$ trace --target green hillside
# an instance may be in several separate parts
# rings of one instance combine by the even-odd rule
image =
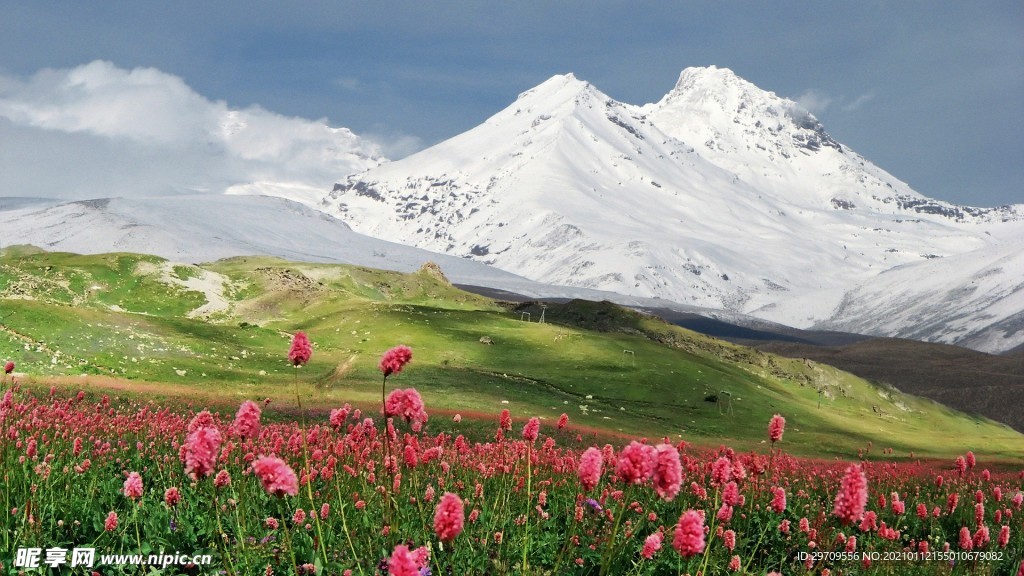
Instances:
[[[683,439],[700,445],[727,442],[740,449],[762,444],[770,415],[781,412],[787,419],[785,449],[796,454],[849,457],[872,442],[875,454],[890,446],[898,455],[949,456],[969,449],[996,457],[1018,460],[1024,452],[1024,437],[1004,426],[952,411],[935,403],[882,388],[823,364],[771,355],[706,337],[610,304],[578,301],[548,307],[541,325],[539,305],[508,306],[453,288],[434,267],[408,275],[350,266],[293,263],[271,258],[237,258],[199,266],[174,264],[155,257],[127,254],[84,256],[17,248],[4,251],[0,266],[0,357],[13,359],[29,384],[126,389],[150,396],[236,403],[240,398],[272,398],[277,405],[295,404],[295,371],[285,358],[293,331],[305,330],[316,347],[311,363],[298,371],[303,407],[330,408],[349,402],[373,414],[379,409],[381,378],[376,362],[393,345],[406,344],[414,349],[413,365],[389,383],[389,387],[416,387],[424,396],[435,430],[452,430],[450,414],[495,414],[507,407],[517,419],[539,414],[551,427],[563,411],[574,425],[614,433]]]

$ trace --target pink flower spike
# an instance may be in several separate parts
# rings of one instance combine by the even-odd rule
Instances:
[[[399,373],[407,363],[411,361],[412,357],[412,349],[404,345],[400,345],[388,350],[381,359],[379,366],[385,377],[390,375]]]
[[[770,420],[768,429],[770,442],[774,443],[780,441],[783,436],[785,428],[785,418],[778,414],[775,414]]]
[[[661,532],[654,532],[646,538],[641,552],[641,556],[646,559],[652,558],[657,551],[662,547],[663,535]]]
[[[673,547],[684,557],[691,557],[703,553],[705,546],[704,523],[703,517],[697,512],[691,509],[682,514],[675,528],[673,543]]]
[[[581,455],[578,471],[578,477],[585,491],[593,490],[599,482],[602,472],[603,460],[603,456],[600,450],[595,447],[590,447]]]
[[[262,456],[253,462],[252,467],[253,472],[260,480],[266,492],[272,495],[280,496],[285,495],[298,495],[298,480],[294,471],[282,460],[276,457]]]
[[[667,501],[673,500],[679,492],[682,480],[682,466],[678,452],[675,447],[669,444],[660,444],[655,447],[654,456],[654,464],[652,477],[655,490],[659,497]]]
[[[142,497],[143,493],[143,484],[141,476],[138,472],[131,472],[125,481],[123,487],[123,492],[125,496],[132,500],[136,500]]]
[[[434,519],[434,530],[439,539],[444,542],[449,542],[453,540],[462,532],[464,524],[464,505],[461,499],[457,494],[451,493],[445,493],[436,507]]]
[[[420,570],[418,564],[406,545],[397,545],[394,549],[387,563],[388,573],[391,576],[419,576]]]
[[[654,448],[648,445],[633,441],[623,448],[616,463],[615,471],[620,480],[627,484],[642,484],[650,478],[654,468],[654,461],[653,456]]]
[[[296,367],[304,365],[310,360],[312,353],[312,347],[306,334],[301,331],[297,331],[293,337],[290,349],[288,355],[288,359],[291,364]]]
[[[540,426],[539,419],[532,416],[524,426],[522,433],[524,440],[531,442],[537,441]]]
[[[164,500],[168,507],[175,507],[181,500],[180,490],[176,487],[170,487],[165,490]]]
[[[863,515],[868,498],[867,481],[863,471],[857,466],[848,467],[835,500],[833,514],[841,519],[843,524],[850,524],[857,521]]]
[[[385,417],[397,416],[402,418],[407,422],[417,423],[421,424],[427,422],[428,418],[421,396],[413,387],[405,390],[397,389],[391,392],[388,396],[385,402]]]
[[[246,400],[241,405],[237,413],[232,426],[233,433],[242,438],[256,438],[259,434],[261,411],[259,405],[250,400]]]
[[[213,473],[215,464],[222,438],[220,432],[214,427],[202,427],[189,434],[184,449],[185,472],[195,479],[206,477]]]

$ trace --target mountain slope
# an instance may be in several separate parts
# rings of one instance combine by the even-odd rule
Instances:
[[[1024,355],[990,355],[954,346],[887,338],[867,340],[841,346],[815,346],[791,342],[751,342],[759,350],[794,358],[806,358],[834,366],[874,382],[893,386],[906,393],[929,398],[955,409],[983,415],[1024,431],[1024,415],[1019,408],[1024,399]]]
[[[850,288],[870,284],[881,271],[960,254],[988,254],[1002,242],[1024,238],[1024,206],[987,209],[955,206],[926,198],[830,137],[814,117],[792,102],[761,90],[723,68],[685,69],[674,89],[658,103],[638,106],[617,102],[572,74],[552,77],[477,127],[415,155],[356,174],[339,183],[320,207],[346,220],[357,232],[488,263],[544,283],[602,289],[749,314],[798,327],[825,325],[833,329],[852,330],[836,312]],[[938,330],[932,320],[900,326],[920,337],[1004,350],[1024,341],[1024,332],[1007,329],[1006,319],[1024,308],[1024,294],[1004,290],[1004,303],[972,311]],[[882,335],[893,329],[885,322],[894,303],[885,300],[858,323],[858,330]],[[1024,272],[1007,269],[1004,284],[1020,280]]]
[[[70,202],[32,199],[0,198],[0,221],[5,222],[2,238],[3,245],[34,245],[46,250],[90,254],[109,252],[137,252],[185,262],[206,262],[236,256],[266,255],[309,262],[342,263],[407,272],[418,270],[426,261],[434,261],[452,282],[514,292],[528,297],[579,298],[613,301],[624,305],[647,306],[662,304],[656,300],[582,288],[552,286],[532,281],[470,259],[440,254],[359,234],[337,218],[292,201],[276,197],[237,195],[197,195],[187,196],[100,199]],[[682,311],[709,312],[695,307],[674,305]]]
[[[726,439],[740,450],[765,443],[764,426],[749,426],[779,413],[786,415],[788,451],[807,454],[848,457],[871,442],[900,451],[947,457],[973,448],[989,455],[1019,460],[1024,436],[993,422],[956,413],[932,402],[873,385],[830,367],[782,358],[708,338],[606,303],[574,301],[549,310],[551,323],[523,322],[520,314],[459,290],[428,271],[406,274],[343,265],[298,263],[269,258],[238,258],[200,266],[178,264],[155,257],[121,253],[84,256],[8,250],[0,264],[0,357],[13,359],[45,391],[51,381],[97,393],[107,386],[152,397],[169,395],[237,404],[239,397],[272,399],[275,406],[292,406],[300,394],[303,406],[324,411],[350,402],[371,416],[381,407],[380,353],[400,342],[414,348],[413,368],[402,372],[392,386],[417,388],[432,412],[427,430],[447,431],[445,411],[483,415],[485,434],[493,434],[493,416],[506,407],[518,418],[536,414],[551,424],[564,411],[574,426],[715,445]],[[298,376],[285,357],[292,332],[306,330],[315,347],[312,358]],[[225,305],[209,316],[192,313],[219,298]],[[202,291],[185,284],[195,278],[213,278]],[[710,402],[708,396],[726,397],[729,401]],[[481,345],[481,335],[490,337],[492,345]],[[635,354],[627,361],[624,348]]]

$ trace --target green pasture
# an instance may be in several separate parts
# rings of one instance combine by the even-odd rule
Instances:
[[[388,388],[417,387],[431,412],[430,429],[451,431],[451,414],[464,412],[466,429],[489,430],[478,422],[507,408],[519,422],[536,415],[550,431],[563,411],[583,434],[662,437],[699,444],[763,450],[768,419],[779,412],[788,420],[782,447],[793,454],[849,458],[872,442],[872,457],[891,446],[895,456],[950,457],[968,450],[1018,462],[1024,453],[1024,437],[1003,425],[953,411],[934,403],[877,386],[826,365],[777,357],[709,338],[606,303],[573,302],[549,307],[541,325],[538,307],[516,308],[456,289],[431,270],[403,274],[350,266],[307,264],[262,257],[238,258],[197,266],[168,263],[156,257],[125,254],[82,256],[20,248],[6,249],[0,259],[0,357],[15,360],[26,384],[44,386],[55,380],[72,387],[80,375],[115,378],[123,391],[233,404],[242,398],[272,398],[275,406],[295,406],[297,390],[303,408],[323,410],[349,402],[373,416],[379,411],[382,375],[376,366],[383,351],[400,343],[414,348],[414,362],[388,382]],[[285,360],[292,333],[305,330],[315,346],[311,363],[296,371]],[[209,302],[206,294],[183,284],[205,278],[225,306],[203,317],[189,314]]]

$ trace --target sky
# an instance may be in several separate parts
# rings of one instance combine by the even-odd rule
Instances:
[[[88,197],[203,190],[220,191],[244,181],[288,181],[310,194],[383,157],[396,159],[474,127],[550,76],[571,72],[617,100],[637,104],[657,101],[670,90],[685,67],[716,65],[810,109],[833,137],[929,197],[978,207],[1024,202],[1024,2],[886,2],[706,1],[662,2],[518,0],[514,2],[180,1],[68,2],[0,0],[0,196]]]

